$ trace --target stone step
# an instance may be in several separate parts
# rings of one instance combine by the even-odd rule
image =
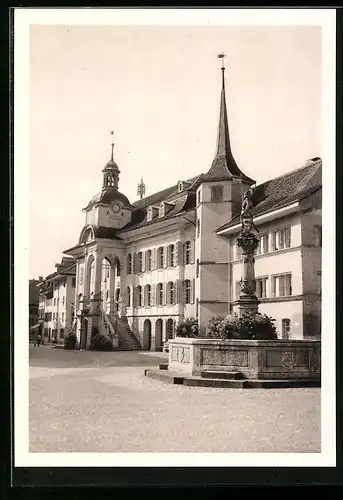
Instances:
[[[322,385],[320,379],[281,379],[273,380],[251,379],[235,379],[209,378],[198,376],[193,376],[170,371],[167,369],[161,367],[160,369],[147,369],[143,372],[148,377],[167,383],[189,386],[190,387],[208,387],[221,388],[244,389],[290,388],[313,387],[319,388]],[[169,366],[164,364],[161,366]]]
[[[163,370],[158,370],[146,369],[144,373],[146,377],[147,376],[153,379],[172,384],[181,385],[183,384],[184,378],[178,374],[171,372]]]
[[[200,373],[202,378],[213,379],[226,379],[235,380],[242,379],[243,375],[239,372],[218,371],[205,371]]]

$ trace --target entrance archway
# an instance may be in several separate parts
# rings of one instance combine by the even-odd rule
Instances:
[[[151,346],[151,321],[148,319],[147,318],[144,322],[143,327],[143,349],[148,350],[150,350]]]
[[[163,324],[162,319],[158,319],[156,322],[155,329],[155,350],[158,351],[162,351],[162,342]]]

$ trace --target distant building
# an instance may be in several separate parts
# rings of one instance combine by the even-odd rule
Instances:
[[[40,282],[39,305],[39,311],[40,319],[44,321],[44,340],[48,342],[54,339],[58,342],[64,338],[67,332],[71,331],[74,315],[75,285],[75,279],[76,263],[73,258],[64,257],[60,263],[55,265],[57,270]]]
[[[33,326],[37,325],[38,321],[38,316],[39,294],[39,290],[38,285],[40,281],[40,277],[38,280],[34,279],[29,280],[29,328],[33,327]]]
[[[119,168],[113,158],[113,144],[111,158],[102,171],[102,188],[85,207],[85,224],[75,245],[64,252],[73,259],[71,267],[76,275],[75,289],[70,288],[75,306],[68,314],[68,329],[75,315],[75,331],[82,347],[89,347],[94,328],[104,332],[119,331],[122,345],[132,349],[138,345],[144,349],[161,350],[164,342],[174,335],[175,325],[187,317],[197,317],[202,332],[211,317],[235,311],[242,266],[236,244],[242,195],[256,182],[243,173],[237,165],[231,150],[225,94],[224,71],[222,67],[222,82],[217,147],[215,156],[207,173],[179,180],[177,184],[133,203],[119,190]],[[302,168],[259,185],[254,189],[253,212],[261,241],[256,260],[257,291],[261,301],[260,311],[274,316],[277,322],[279,337],[299,338],[320,335],[321,209],[321,159],[315,158]],[[67,326],[57,322],[56,302],[65,276],[59,271],[46,278],[45,328],[61,337]]]

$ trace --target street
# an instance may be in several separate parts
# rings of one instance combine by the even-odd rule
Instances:
[[[134,351],[121,352],[70,351],[44,346],[34,348],[30,345],[30,452],[232,452],[320,452],[320,389],[315,388],[287,389],[233,389],[190,387],[164,384],[144,376],[144,368],[157,366],[168,358],[165,354]]]

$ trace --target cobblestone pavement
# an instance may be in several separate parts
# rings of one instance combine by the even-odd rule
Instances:
[[[191,387],[168,385],[144,376],[144,368],[157,365],[165,359],[165,355],[140,352],[114,352],[66,351],[43,346],[39,348],[30,348],[30,452],[281,452],[320,452],[320,389],[232,389]]]

